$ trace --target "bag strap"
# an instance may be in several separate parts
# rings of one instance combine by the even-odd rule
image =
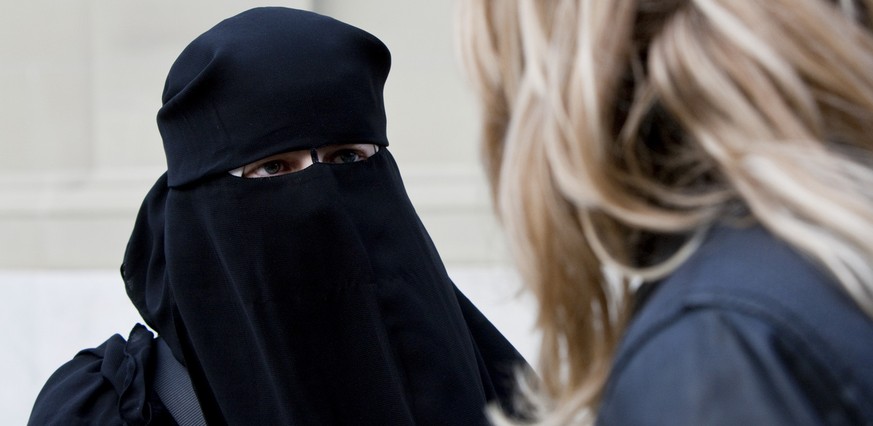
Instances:
[[[207,426],[200,406],[195,394],[191,381],[186,369],[173,355],[171,350],[164,340],[157,337],[157,352],[154,382],[153,386],[161,401],[180,426]]]

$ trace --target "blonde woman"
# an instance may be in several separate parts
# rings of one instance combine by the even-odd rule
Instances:
[[[463,0],[460,17],[464,59],[483,105],[483,151],[495,203],[523,277],[539,300],[538,324],[542,332],[541,385],[534,389],[533,412],[543,424],[699,425],[706,424],[873,424],[873,32],[873,0]]]

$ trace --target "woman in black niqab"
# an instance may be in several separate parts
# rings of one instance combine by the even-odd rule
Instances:
[[[390,52],[377,38],[359,29],[315,13],[283,8],[257,8],[225,20],[193,41],[174,63],[167,80],[158,120],[169,167],[145,198],[125,255],[122,272],[129,296],[149,326],[167,343],[175,359],[186,367],[207,424],[403,425],[485,423],[484,408],[489,401],[511,406],[513,373],[526,364],[512,347],[452,284],[430,239],[408,199],[396,165],[387,147],[382,89],[390,67]],[[52,377],[38,399],[31,422],[54,418],[46,411],[63,400],[78,417],[110,418],[115,411],[126,424],[156,424],[164,409],[150,387],[155,346],[148,331],[139,326],[125,343],[118,335],[97,349],[84,351]],[[350,143],[379,145],[379,152],[365,160],[346,164],[317,163],[298,172],[262,179],[246,179],[227,172],[277,153]]]

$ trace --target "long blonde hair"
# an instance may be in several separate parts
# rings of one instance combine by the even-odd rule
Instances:
[[[692,253],[705,229],[718,222],[746,220],[759,223],[825,268],[868,315],[873,316],[873,41],[867,25],[873,20],[873,0],[461,0],[460,27],[462,56],[483,104],[483,154],[495,204],[522,276],[539,300],[538,322],[543,338],[539,369],[548,412],[544,423],[592,422],[612,358],[632,308],[632,280],[654,280],[670,272]],[[686,241],[670,255],[649,260],[643,247],[652,236],[673,236]]]

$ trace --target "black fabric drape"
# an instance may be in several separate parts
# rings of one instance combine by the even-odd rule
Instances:
[[[409,202],[390,152],[384,149],[366,161],[339,165],[318,164],[297,173],[266,179],[243,179],[225,174],[191,189],[155,188],[149,198],[166,204],[165,248],[167,279],[141,288],[132,277],[130,292],[157,290],[158,299],[171,292],[176,309],[171,321],[179,338],[178,345],[210,424],[480,424],[486,397],[509,396],[506,376],[492,384],[489,366],[504,374],[519,366],[520,358],[507,342],[468,306],[473,322],[466,322],[457,295],[427,234]],[[478,350],[469,326],[484,334],[484,351]],[[479,361],[477,353],[501,355]]]
[[[132,426],[149,425],[172,426],[176,423],[157,398],[152,390],[151,381],[154,365],[154,335],[138,323],[132,330],[127,340],[116,334],[97,347],[80,351],[73,359],[62,366],[50,377],[36,399],[28,424],[35,426],[45,426],[128,425]]]

